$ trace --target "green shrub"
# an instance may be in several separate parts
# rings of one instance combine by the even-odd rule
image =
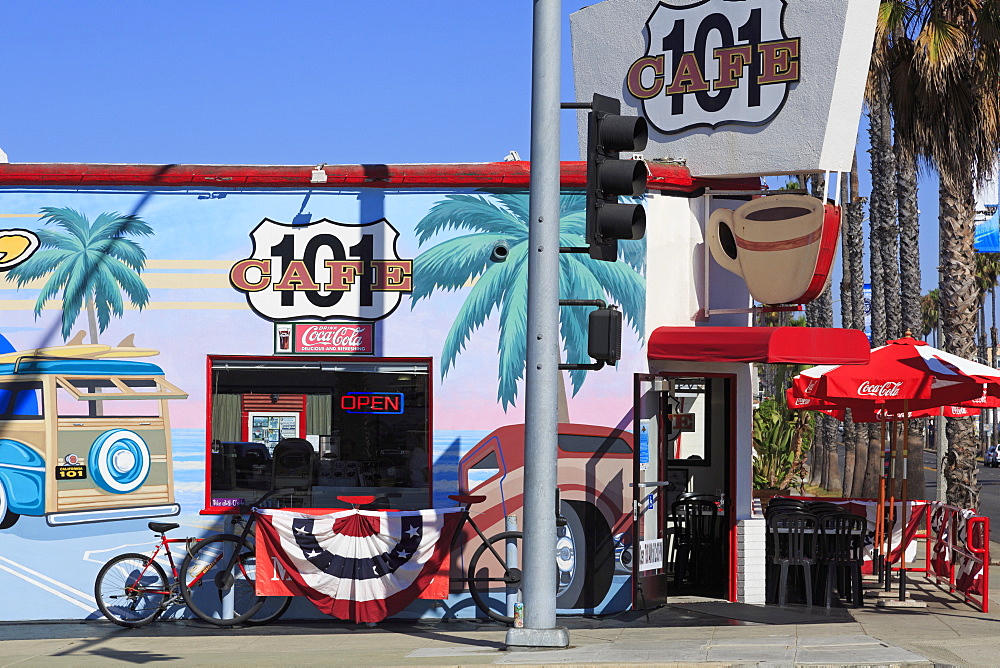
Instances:
[[[793,486],[800,486],[807,472],[805,461],[814,436],[815,418],[812,412],[789,409],[783,400],[768,398],[763,400],[754,412],[752,437],[754,450],[753,461],[753,480],[755,489],[789,489]]]

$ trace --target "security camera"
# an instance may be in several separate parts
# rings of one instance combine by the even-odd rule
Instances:
[[[507,243],[503,241],[500,241],[495,244],[490,256],[490,260],[497,263],[506,261],[509,254],[509,247]]]

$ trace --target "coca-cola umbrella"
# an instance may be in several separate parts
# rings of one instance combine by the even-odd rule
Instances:
[[[856,423],[869,423],[890,422],[908,419],[943,416],[951,418],[970,417],[980,415],[981,409],[1000,407],[1000,397],[984,396],[977,399],[948,406],[911,410],[906,413],[889,411],[881,408],[870,408],[854,407],[851,411],[851,420]],[[789,408],[800,410],[812,410],[826,414],[842,421],[846,418],[846,408],[840,405],[814,398],[795,397],[792,388],[787,388],[786,393],[786,401]]]
[[[907,495],[907,439],[910,413],[948,406],[976,406],[974,402],[1000,396],[1000,371],[933,348],[907,335],[872,350],[869,363],[861,365],[820,366],[805,370],[793,379],[788,405],[793,408],[807,408],[800,400],[817,401],[817,407],[824,410],[850,408],[863,420],[866,415],[902,415],[904,424],[901,500],[904,524]],[[896,437],[893,428],[888,477],[883,475],[879,497],[880,504],[887,501],[891,519],[895,502],[893,488],[895,475]],[[900,599],[905,597],[905,557],[900,558]],[[887,591],[890,583],[891,568],[890,563],[884,571]],[[890,536],[886,554],[890,554],[892,546]],[[876,418],[872,421],[886,422],[884,418]],[[900,556],[905,548],[900,546]]]
[[[879,409],[890,412],[900,413],[960,404],[983,397],[985,391],[992,395],[1000,395],[1000,371],[938,350],[910,337],[904,337],[872,350],[869,363],[861,365],[834,365],[811,367],[793,378],[792,389],[795,397],[821,400],[843,408],[855,408],[862,411]]]

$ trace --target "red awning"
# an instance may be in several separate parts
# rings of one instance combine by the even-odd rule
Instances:
[[[659,327],[652,332],[647,348],[649,360],[668,360],[714,362],[756,362],[810,364],[865,364],[871,359],[868,339],[863,332],[853,329],[797,327]]]

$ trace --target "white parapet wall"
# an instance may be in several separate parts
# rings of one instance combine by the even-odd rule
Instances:
[[[765,603],[766,586],[766,522],[761,516],[738,520],[737,526],[737,602],[760,605]]]

